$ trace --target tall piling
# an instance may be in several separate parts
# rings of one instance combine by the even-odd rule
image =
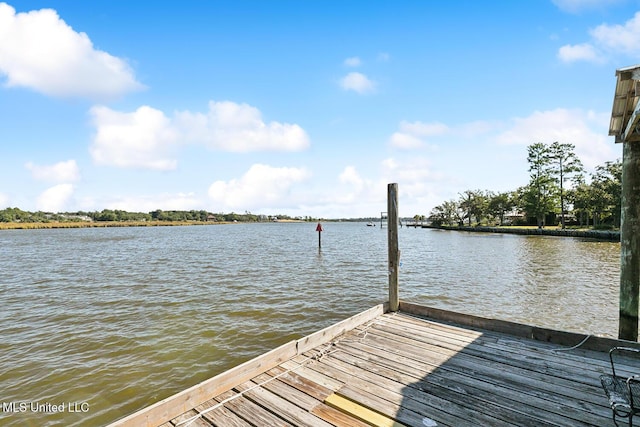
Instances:
[[[609,130],[609,136],[615,136],[615,143],[622,143],[621,213],[620,239],[621,249],[619,301],[619,323],[618,338],[638,342],[639,299],[640,291],[640,131],[640,65],[616,69],[616,83]]]
[[[398,242],[398,187],[397,183],[390,183],[388,186],[387,209],[388,246],[389,290],[389,309],[392,313],[398,311],[399,304],[398,281],[398,275],[400,254]]]
[[[638,326],[640,282],[640,142],[625,142],[623,145],[621,211],[621,253],[619,323],[619,339],[638,341]]]

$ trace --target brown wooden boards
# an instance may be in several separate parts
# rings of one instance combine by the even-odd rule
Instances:
[[[370,425],[382,427],[407,427],[391,418],[390,418],[353,401],[334,393],[329,396],[325,399],[325,403],[355,418],[363,421]]]
[[[599,375],[609,370],[607,352],[588,350],[626,342],[593,338],[590,345],[571,348],[583,338],[578,334],[538,329],[533,327],[400,303],[401,312],[383,314],[384,306],[379,306],[269,353],[222,375],[224,390],[206,400],[175,414],[185,403],[198,401],[185,390],[170,406],[151,408],[152,417],[130,418],[131,425],[146,425],[137,421],[161,420],[154,426],[180,426],[206,426],[259,427],[267,425],[328,427],[332,426],[363,427],[374,425],[457,427],[485,425],[494,427],[529,426],[603,426],[611,424],[611,412],[599,382]],[[640,362],[629,361],[620,368],[626,373],[640,373]],[[223,389],[220,385],[213,386],[209,381],[203,383],[208,392]],[[408,314],[403,308],[419,314]]]

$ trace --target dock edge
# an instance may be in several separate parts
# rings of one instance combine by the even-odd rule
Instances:
[[[384,303],[375,306],[321,330],[299,339],[288,342],[270,351],[245,362],[191,387],[166,398],[116,421],[106,427],[137,427],[141,426],[156,427],[184,413],[214,397],[247,381],[259,374],[273,368],[287,360],[317,346],[331,341],[338,336],[372,320],[388,311],[388,303]]]

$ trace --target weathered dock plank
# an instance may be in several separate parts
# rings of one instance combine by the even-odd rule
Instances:
[[[383,345],[389,337],[394,337],[406,346],[397,349],[405,348],[409,357],[422,357],[424,353],[433,354],[433,360],[447,360],[455,354],[459,355],[447,365],[448,370],[456,367],[462,370],[485,370],[488,378],[495,377],[496,381],[504,382],[512,374],[514,382],[530,381],[533,385],[537,380],[545,385],[549,375],[553,375],[557,378],[553,384],[558,386],[548,391],[555,393],[566,393],[572,395],[580,391],[585,392],[593,392],[593,386],[600,386],[599,378],[582,378],[584,366],[558,363],[558,355],[552,354],[544,355],[527,353],[522,350],[516,353],[511,353],[501,348],[480,348],[476,343],[470,343],[465,349],[464,353],[460,355],[462,348],[451,350],[446,342],[440,342],[441,346],[437,346],[417,340],[400,337],[401,332],[396,329],[389,329],[379,332],[380,336],[372,337],[372,344]],[[593,366],[601,373],[605,371],[604,367]]]
[[[194,410],[190,410],[171,420],[170,425],[175,426],[189,422],[190,426],[197,427],[211,427],[211,424],[202,418],[193,418],[199,414]]]
[[[607,400],[600,386],[599,375],[609,370],[608,357],[604,349],[616,344],[637,344],[546,329],[431,309],[400,302],[400,312],[382,314],[385,308],[379,306],[288,345],[264,359],[259,358],[236,370],[233,379],[223,374],[223,385],[206,382],[209,391],[223,390],[190,408],[182,410],[184,402],[195,400],[181,395],[172,404],[167,399],[160,415],[156,406],[154,417],[140,413],[130,420],[158,420],[156,424],[118,424],[114,425],[195,426],[329,426],[363,427],[372,425],[457,427],[464,426],[613,426]],[[620,368],[626,372],[640,373],[640,362],[630,360]]]
[[[249,382],[236,387],[237,391],[243,393],[246,398],[284,419],[293,425],[309,427],[332,427],[330,424],[312,414],[308,411],[283,397],[281,397],[267,389],[267,386],[256,387],[259,383]]]
[[[433,350],[421,344],[419,340],[396,342],[392,351],[373,347],[364,352],[350,352],[349,356],[345,356],[345,352],[336,353],[335,357],[352,364],[359,364],[365,369],[374,369],[368,367],[367,363],[388,366],[389,370],[378,369],[377,373],[386,376],[392,376],[404,383],[417,383],[419,388],[428,386],[432,393],[462,407],[467,407],[476,412],[480,409],[487,411],[495,417],[514,425],[519,425],[518,412],[522,412],[528,419],[540,418],[540,424],[548,423],[552,425],[578,425],[582,422],[589,424],[590,415],[585,414],[583,405],[563,407],[561,419],[557,420],[553,414],[558,412],[558,403],[556,399],[558,388],[552,385],[549,392],[540,391],[539,387],[549,385],[545,381],[537,382],[529,377],[526,370],[517,376],[511,375],[509,367],[482,359],[477,356],[453,355],[449,354],[442,358],[434,359],[428,353]],[[378,331],[369,333],[371,340],[375,340]],[[431,360],[429,364],[422,363],[425,358]],[[610,412],[602,408],[604,417]],[[594,410],[602,409],[598,405],[594,405]],[[364,357],[367,361],[362,361],[356,356]],[[388,339],[386,332],[384,338]]]
[[[245,421],[252,426],[264,426],[287,427],[296,426],[287,421],[241,394],[231,391],[223,393],[220,397],[215,399],[219,404],[224,401],[224,407]]]
[[[223,405],[218,406],[216,401],[212,399],[195,408],[198,413],[202,413],[201,417],[215,426],[242,427],[251,427],[251,425],[227,409]]]

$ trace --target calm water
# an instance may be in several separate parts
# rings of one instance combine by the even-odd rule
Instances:
[[[103,425],[164,398],[290,340],[298,338],[388,299],[386,231],[360,223],[325,223],[320,251],[314,223],[268,223],[186,227],[31,230],[0,231],[0,286],[3,304],[0,313],[0,424],[12,426]],[[617,334],[619,263],[620,244],[567,238],[466,233],[404,228],[399,230],[401,252],[400,299],[462,312],[567,330],[613,336]]]

